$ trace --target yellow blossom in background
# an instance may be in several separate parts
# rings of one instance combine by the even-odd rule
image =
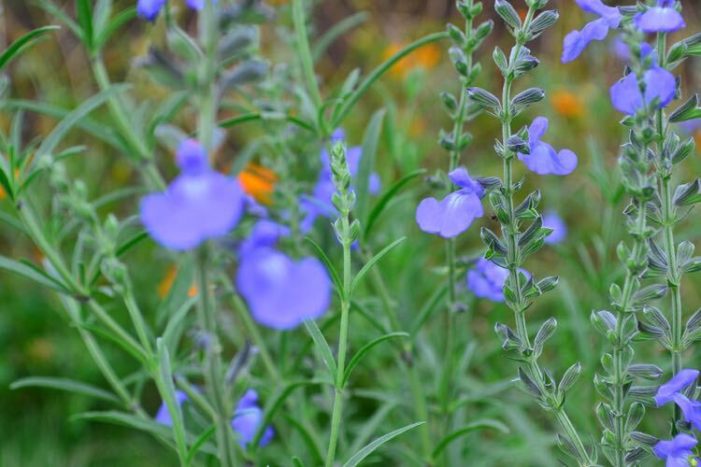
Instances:
[[[273,171],[265,167],[256,164],[250,163],[239,175],[238,179],[246,193],[254,198],[260,203],[268,205],[272,203],[272,197],[278,177]]]
[[[50,339],[39,337],[30,341],[27,346],[26,351],[27,357],[31,360],[37,362],[46,362],[51,360],[55,353],[55,347]]]
[[[440,63],[441,55],[441,48],[435,44],[427,44],[408,55],[395,64],[390,70],[390,75],[399,78],[403,78],[412,70],[418,68],[428,70],[435,68]],[[391,43],[385,50],[383,56],[384,60],[388,59],[393,55],[400,51],[405,45],[397,43]]]
[[[550,100],[555,111],[560,115],[567,118],[576,118],[581,117],[584,113],[584,104],[581,97],[578,95],[566,90],[558,90],[553,92]]]

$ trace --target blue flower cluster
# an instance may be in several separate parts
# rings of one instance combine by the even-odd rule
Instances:
[[[671,380],[660,386],[654,398],[656,405],[660,407],[673,402],[679,407],[683,414],[684,420],[697,430],[701,430],[701,402],[690,398],[696,391],[696,384],[699,374],[699,370],[689,369],[682,369]],[[653,451],[657,457],[666,461],[666,467],[685,467],[692,465],[689,461],[693,454],[692,450],[698,442],[695,437],[686,433],[680,433],[670,440],[663,440],[654,445]]]
[[[167,0],[137,0],[137,14],[148,21],[154,21],[165,6]],[[186,5],[190,8],[198,11],[204,8],[206,0],[185,0]]]

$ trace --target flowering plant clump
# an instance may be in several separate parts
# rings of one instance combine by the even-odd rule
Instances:
[[[700,466],[701,395],[695,350],[701,336],[698,284],[701,258],[693,255],[701,231],[695,207],[701,200],[696,144],[701,134],[701,106],[698,95],[701,24],[687,0],[515,0],[393,3],[313,0],[74,0],[43,0],[0,7],[0,195],[0,370],[0,413],[10,423],[0,427],[0,465],[361,466]],[[445,30],[418,35],[447,21]]]

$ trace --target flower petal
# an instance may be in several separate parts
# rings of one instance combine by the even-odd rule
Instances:
[[[614,108],[620,112],[625,114],[632,115],[636,113],[643,105],[643,97],[639,87],[637,78],[634,73],[630,73],[610,87],[610,97]]]
[[[648,103],[652,102],[655,98],[659,99],[659,108],[665,107],[674,99],[676,92],[677,84],[675,76],[666,69],[659,67],[654,67],[644,73],[644,80],[646,85],[645,94],[645,101]]]
[[[149,21],[154,21],[164,6],[165,6],[166,0],[138,0],[137,5],[137,15]]]
[[[663,32],[667,33],[676,31],[685,28],[686,24],[681,14],[673,8],[659,6],[650,8],[645,12],[635,17],[635,23],[638,28],[644,32],[649,33]]]
[[[473,193],[465,193],[458,191],[448,195],[444,200],[439,201],[434,198],[426,198],[417,206],[416,217],[417,223],[422,230],[428,233],[437,234],[445,238],[452,238],[467,230],[475,218],[483,216],[483,208],[479,197]]]
[[[605,18],[600,18],[586,24],[581,31],[574,30],[565,36],[561,61],[565,64],[578,58],[591,41],[605,39],[611,26]]]
[[[666,383],[660,386],[654,398],[657,405],[659,407],[673,401],[673,395],[682,391],[697,380],[699,376],[699,371],[694,369],[682,369],[671,379]]]

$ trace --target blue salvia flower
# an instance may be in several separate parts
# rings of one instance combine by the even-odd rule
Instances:
[[[248,304],[253,318],[260,324],[279,330],[288,330],[300,325],[307,319],[317,319],[325,313],[330,305],[332,286],[331,281],[325,268],[317,258],[307,257],[296,261],[276,249],[264,246],[250,250],[242,256],[237,273],[236,283],[239,291]]]
[[[554,211],[548,211],[542,216],[543,227],[551,229],[553,231],[544,240],[546,244],[558,244],[566,239],[568,231],[567,226],[562,218]]]
[[[664,440],[660,441],[654,446],[653,451],[657,457],[666,461],[666,467],[686,467],[690,466],[689,460],[693,455],[692,449],[696,446],[697,441],[693,436],[683,433],[677,435],[671,440]]]
[[[182,142],[177,151],[176,157],[181,173],[168,187],[165,192],[149,194],[142,199],[140,205],[140,217],[148,233],[159,243],[165,247],[175,250],[188,250],[196,247],[208,239],[224,236],[239,222],[244,209],[244,193],[238,181],[215,171],[210,167],[205,149],[197,140],[189,139]]]
[[[674,99],[676,92],[676,79],[672,73],[665,69],[658,66],[654,66],[643,74],[643,81],[645,85],[645,89],[644,94],[641,90],[636,73],[630,73],[613,85],[610,89],[610,95],[612,103],[615,109],[622,113],[629,115],[633,115],[657,98],[658,104],[658,108],[664,108]]]
[[[452,238],[467,230],[475,218],[483,216],[484,212],[481,201],[485,193],[484,187],[477,181],[471,178],[466,168],[459,168],[449,173],[450,180],[460,188],[440,201],[432,197],[427,198],[421,201],[416,210],[416,221],[420,228],[425,232],[439,235],[445,238]]]
[[[689,369],[683,369],[668,382],[660,386],[654,398],[657,406],[659,407],[671,402],[676,403],[682,411],[685,421],[693,425],[697,430],[701,430],[701,402],[689,399],[682,391],[697,381],[699,374],[699,370]]]
[[[682,369],[670,380],[666,383],[660,386],[654,398],[657,406],[660,407],[674,400],[674,397],[697,380],[699,375],[699,371],[694,369]]]
[[[304,233],[309,231],[318,217],[333,218],[337,215],[337,211],[333,204],[333,196],[336,191],[333,181],[330,158],[325,147],[320,154],[322,167],[311,195],[305,195],[300,200],[300,206],[305,216],[300,225],[300,230]],[[351,177],[357,177],[362,156],[362,147],[357,146],[346,149],[346,157]],[[370,194],[378,194],[381,188],[381,181],[378,173],[371,173],[368,183],[368,190]],[[330,146],[345,140],[345,132],[341,129],[337,129],[330,138]]]
[[[159,408],[155,416],[155,420],[156,422],[166,426],[172,426],[172,419],[169,410],[164,402]],[[178,405],[182,406],[184,402],[188,400],[188,395],[184,392],[176,389],[175,394],[175,398]]]
[[[154,21],[164,7],[167,0],[137,0],[137,15],[149,21]],[[185,2],[189,8],[199,11],[204,8],[205,2],[207,0],[185,0]]]
[[[468,288],[475,296],[497,302],[504,302],[503,288],[509,275],[509,271],[484,258],[480,258],[475,264],[473,268],[468,271],[467,276],[467,284]]]
[[[635,17],[634,21],[637,27],[642,31],[648,33],[655,33],[659,32],[668,33],[677,31],[687,26],[680,12],[675,9],[676,0],[657,0],[657,5],[640,14]]]
[[[528,136],[529,154],[518,153],[518,158],[532,171],[541,175],[567,175],[574,171],[577,166],[578,160],[576,154],[572,151],[568,149],[563,149],[558,152],[549,144],[542,141],[541,139],[548,129],[548,119],[544,117],[536,117],[528,129]]]
[[[258,404],[258,395],[255,390],[249,389],[240,400],[236,408],[231,424],[234,431],[238,434],[240,445],[245,448],[248,444],[252,442],[259,427],[264,420],[264,412]],[[274,431],[271,426],[267,426],[264,431],[259,443],[259,446],[263,447],[271,441],[274,435]]]
[[[291,230],[286,226],[268,219],[260,219],[254,226],[247,238],[241,242],[239,249],[239,254],[243,257],[259,248],[270,247],[274,247],[280,238],[287,237],[291,234]]]
[[[604,40],[611,28],[617,28],[622,20],[622,16],[618,8],[605,5],[601,0],[576,0],[578,5],[586,12],[599,16],[599,18],[588,23],[584,27],[580,32],[576,30],[571,32],[565,37],[562,57],[562,62],[565,63],[573,61],[583,52],[590,42],[597,40]]]

